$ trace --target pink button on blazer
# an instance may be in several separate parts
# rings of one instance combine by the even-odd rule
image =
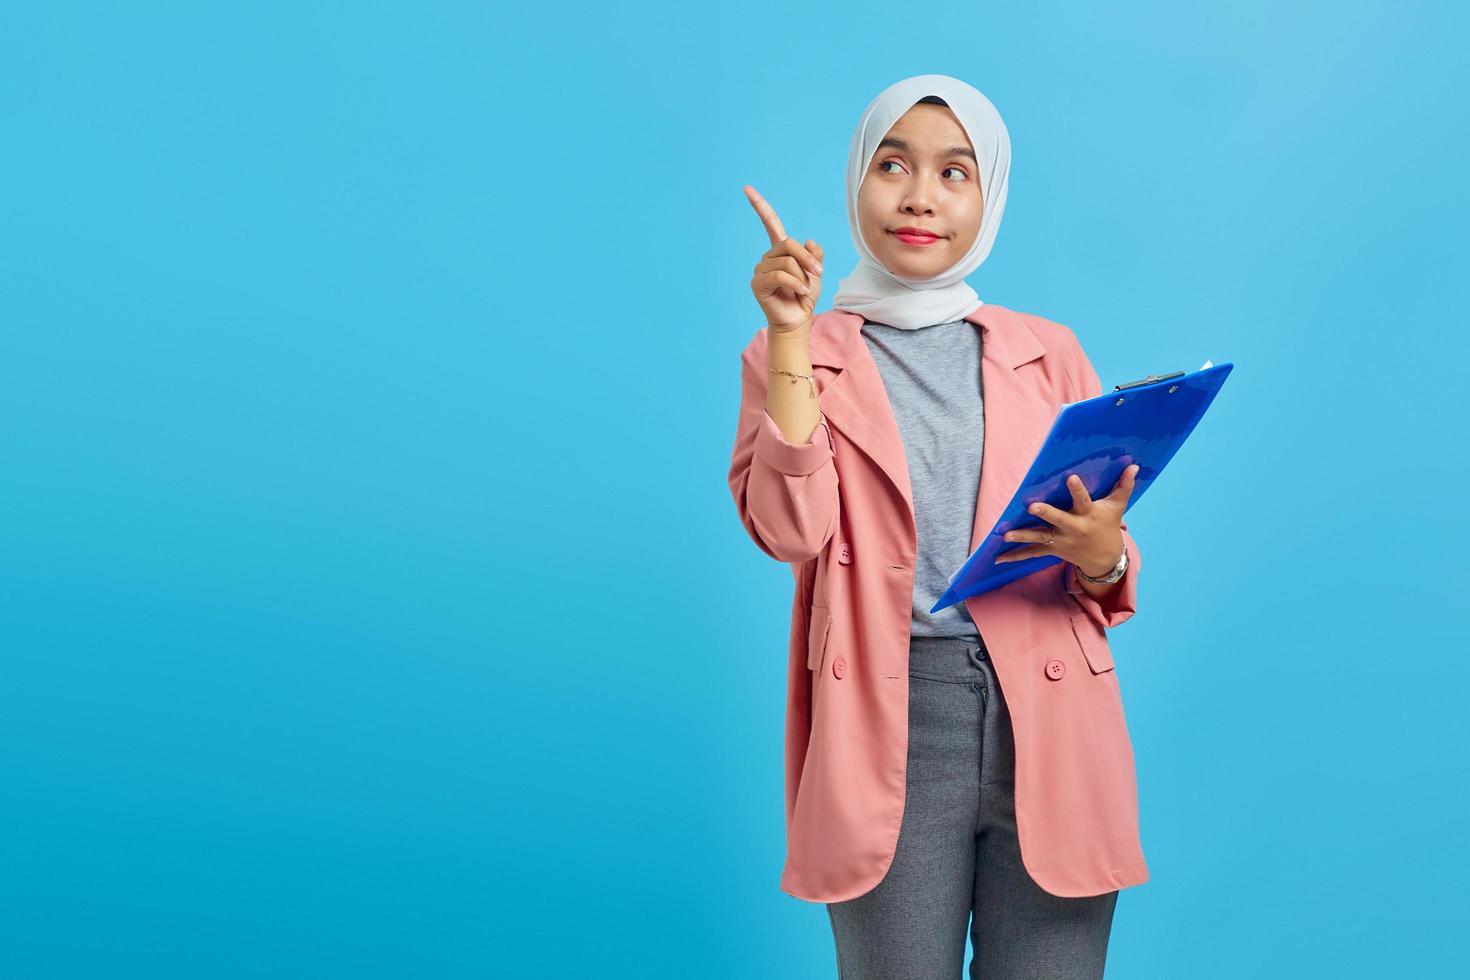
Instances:
[[[790,564],[795,582],[789,638],[785,750],[787,855],[779,886],[789,895],[812,902],[841,902],[871,891],[891,866],[903,814],[907,757],[908,649],[917,539],[906,453],[880,374],[860,335],[861,316],[834,309],[815,316],[809,342],[822,421],[806,444],[790,444],[765,409],[767,328],[762,327],[742,353],[742,400],[728,483],[748,536],[770,557]],[[1040,887],[1057,896],[1088,896],[1142,883],[1149,877],[1140,843],[1133,753],[1106,631],[1134,613],[1141,554],[1123,523],[1131,564],[1102,604],[1085,592],[1066,561],[964,602],[990,653],[1011,713],[1016,743],[1016,813],[1023,864]],[[1100,380],[1070,328],[1044,318],[985,303],[967,318],[983,330],[982,371],[985,426],[982,467],[970,550],[977,548],[1015,491],[1062,404],[1101,394]]]

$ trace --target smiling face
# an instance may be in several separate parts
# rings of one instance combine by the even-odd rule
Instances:
[[[978,235],[983,211],[983,198],[973,148],[962,126],[947,106],[918,102],[892,126],[877,149],[859,187],[858,208],[862,237],[875,258],[894,275],[917,279],[931,278],[947,270],[966,254]],[[932,232],[938,237],[907,237],[896,233],[907,227]]]

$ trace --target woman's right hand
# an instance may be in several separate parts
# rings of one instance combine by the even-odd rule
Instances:
[[[743,189],[766,229],[772,246],[755,266],[751,289],[766,318],[771,333],[795,332],[809,326],[821,287],[823,249],[812,240],[807,240],[804,245],[787,236],[774,210],[752,186],[746,184]]]

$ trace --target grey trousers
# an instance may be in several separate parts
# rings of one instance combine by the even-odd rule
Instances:
[[[889,871],[873,890],[850,900],[828,904],[840,980],[958,980],[963,977],[967,930],[975,951],[969,966],[970,980],[1079,980],[1102,977],[1118,891],[1083,898],[1056,897],[1036,885],[1022,865],[1014,811],[1014,743],[1009,712],[984,643],[963,638],[913,636],[910,645],[910,691],[907,796],[895,855]]]

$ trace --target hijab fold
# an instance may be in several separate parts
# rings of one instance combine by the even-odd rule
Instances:
[[[915,329],[962,319],[984,303],[964,279],[983,262],[991,250],[1004,210],[1010,161],[1009,135],[997,110],[983,94],[963,81],[946,75],[926,74],[903,79],[881,92],[866,108],[851,139],[847,168],[847,208],[851,234],[860,260],[852,272],[838,283],[833,307],[862,315],[865,319],[905,329]],[[914,279],[893,274],[874,257],[862,236],[858,203],[859,190],[879,143],[898,119],[924,97],[933,95],[944,99],[964,129],[976,153],[984,205],[979,233],[966,254],[947,270],[929,279]]]

